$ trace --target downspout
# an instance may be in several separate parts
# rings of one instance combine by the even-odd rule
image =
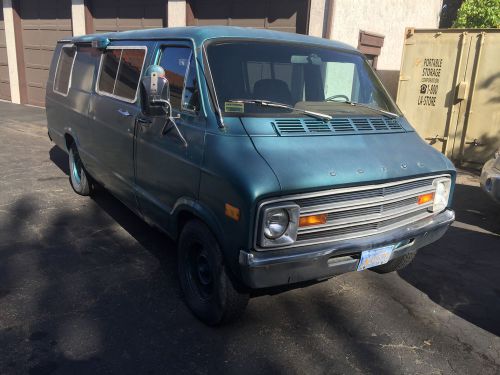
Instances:
[[[330,39],[332,38],[333,25],[333,21],[335,8],[334,0],[326,0],[325,9],[326,26],[322,29],[324,30],[323,34],[323,38]]]

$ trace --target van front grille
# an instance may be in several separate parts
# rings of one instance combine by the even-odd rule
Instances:
[[[299,246],[368,236],[408,225],[416,221],[432,216],[431,210],[433,201],[418,205],[418,195],[435,192],[433,180],[440,176],[430,176],[387,183],[348,188],[344,188],[280,198],[279,201],[295,202],[300,208],[300,215],[304,216],[320,214],[326,214],[327,218],[326,223],[318,225],[299,228],[296,242],[291,246]]]

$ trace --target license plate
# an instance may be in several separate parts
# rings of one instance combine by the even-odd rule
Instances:
[[[361,255],[360,262],[359,262],[357,270],[360,271],[373,267],[384,264],[388,262],[391,256],[394,246],[395,245],[390,245],[381,248],[363,251]]]

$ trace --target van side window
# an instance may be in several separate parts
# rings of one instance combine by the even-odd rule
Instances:
[[[122,50],[118,49],[109,49],[104,52],[102,58],[101,67],[98,85],[98,91],[105,93],[113,94],[114,90],[114,84],[115,82]]]
[[[72,89],[89,93],[92,91],[94,80],[94,75],[96,67],[96,61],[98,61],[100,56],[100,51],[89,46],[78,46],[74,62],[73,70],[79,74],[72,74],[71,79],[71,87]]]
[[[119,69],[115,86],[114,95],[132,100],[135,97],[141,73],[145,52],[145,50],[124,49],[122,53]]]
[[[146,53],[146,49],[124,48],[109,48],[103,54],[101,63],[97,88],[97,92],[101,94],[113,96],[126,101],[135,102],[137,90]]]
[[[162,52],[159,63],[159,65],[164,68],[166,77],[169,81],[170,95],[170,101],[174,109],[180,110],[181,106],[181,98],[183,90],[185,76],[188,66],[191,52],[191,48],[175,46],[176,47],[165,47]]]
[[[54,82],[53,91],[62,95],[66,96],[69,90],[72,72],[73,64],[75,57],[76,53],[76,49],[72,46],[62,46],[57,66]]]
[[[197,112],[199,108],[199,92],[197,79],[196,68],[196,61],[193,53],[191,53],[191,57],[189,63],[188,72],[186,76],[182,98],[182,109],[193,112]]]

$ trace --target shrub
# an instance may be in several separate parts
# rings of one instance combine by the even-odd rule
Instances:
[[[457,18],[452,27],[463,28],[496,28],[500,27],[500,0],[465,0],[457,12]]]

